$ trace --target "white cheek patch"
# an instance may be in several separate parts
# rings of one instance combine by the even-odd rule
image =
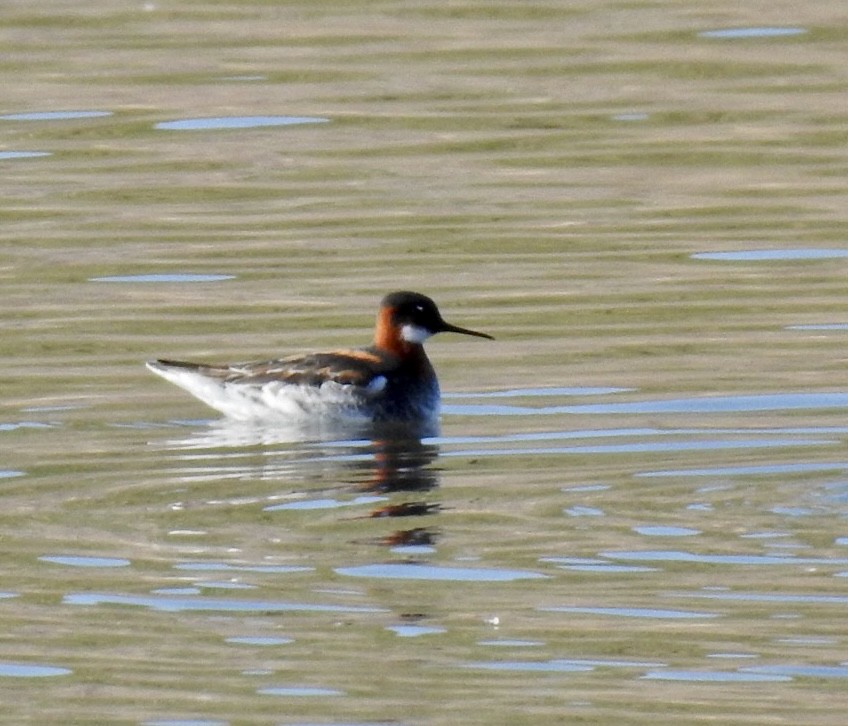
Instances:
[[[433,335],[430,331],[423,327],[412,324],[406,324],[401,327],[401,337],[407,342],[417,344],[421,344]]]

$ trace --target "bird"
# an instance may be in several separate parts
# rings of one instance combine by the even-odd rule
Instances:
[[[493,340],[493,336],[446,322],[432,298],[418,292],[398,291],[385,295],[379,306],[372,345],[365,347],[295,355],[266,361],[223,365],[212,365],[165,359],[149,360],[146,364],[151,371],[188,392],[212,408],[237,421],[284,422],[295,426],[300,423],[336,421],[366,424],[403,424],[426,427],[438,425],[440,390],[436,374],[422,344],[436,333],[449,332]]]

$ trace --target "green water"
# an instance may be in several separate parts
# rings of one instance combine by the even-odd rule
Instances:
[[[6,4],[0,12],[5,33],[3,115],[69,111],[109,112],[66,119],[0,119],[0,151],[50,155],[1,159],[0,261],[3,382],[0,396],[1,598],[0,719],[7,723],[842,724],[845,715],[848,500],[845,410],[846,260],[834,253],[803,260],[790,251],[846,250],[845,30],[842,4],[775,5],[509,2],[450,2]],[[422,442],[289,443],[274,431],[234,427],[142,368],[150,356],[233,362],[368,342],[377,301],[400,287],[434,296],[449,320],[496,335],[496,342],[440,336],[428,345],[446,395],[442,435]],[[253,116],[329,119],[321,123],[214,130],[158,130],[159,122]],[[702,31],[753,27],[801,28],[797,35],[731,38],[698,36]],[[231,275],[215,282],[101,281],[102,276]],[[694,254],[782,249],[789,259],[703,259]]]

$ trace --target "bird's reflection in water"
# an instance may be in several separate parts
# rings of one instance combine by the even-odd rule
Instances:
[[[439,487],[439,470],[434,465],[440,455],[434,429],[395,425],[363,425],[317,429],[291,428],[221,420],[199,426],[195,421],[190,435],[168,441],[165,445],[181,463],[176,473],[183,482],[198,482],[228,479],[243,481],[284,481],[302,486],[257,497],[259,501],[276,502],[264,509],[311,508],[303,500],[319,495],[354,493],[379,497],[379,506],[355,518],[417,518],[438,514],[442,505],[423,497]],[[432,528],[419,526],[390,533],[366,542],[388,546],[427,546],[435,543],[439,532]],[[413,499],[394,501],[405,494],[415,495]],[[242,490],[239,500],[245,502]]]
[[[438,457],[438,446],[433,443],[425,443],[422,439],[408,436],[401,438],[371,439],[369,447],[373,454],[373,467],[370,480],[359,485],[359,489],[374,493],[409,493],[422,494],[436,489],[439,483],[438,470],[431,465]],[[434,545],[439,532],[431,527],[415,527],[410,529],[401,529],[369,541],[378,544],[395,547],[417,547]],[[439,503],[419,499],[414,501],[405,501],[383,505],[372,510],[369,514],[370,518],[407,517],[421,517],[438,513],[441,507]]]

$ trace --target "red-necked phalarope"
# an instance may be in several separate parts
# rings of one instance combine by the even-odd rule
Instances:
[[[456,326],[444,321],[434,301],[427,296],[414,292],[402,291],[389,294],[382,300],[377,318],[373,344],[364,348],[292,356],[263,362],[216,366],[169,360],[154,360],[147,363],[149,369],[231,418],[241,420],[283,420],[293,423],[312,419],[349,420],[365,423],[398,422],[413,424],[432,424],[438,417],[440,392],[436,374],[423,348],[423,342],[436,333],[451,332],[491,339],[490,335]]]

